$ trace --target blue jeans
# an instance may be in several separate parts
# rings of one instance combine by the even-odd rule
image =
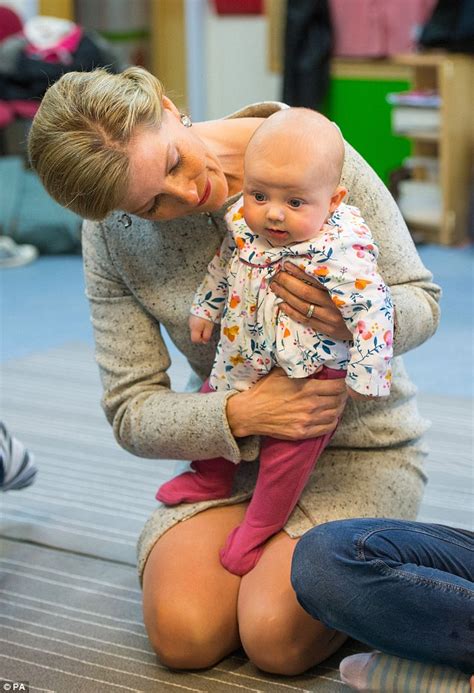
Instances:
[[[456,667],[467,674],[474,674],[474,533],[439,525],[388,519],[356,519],[331,522],[315,527],[304,535],[297,544],[293,559],[291,580],[299,602],[309,614],[327,626],[343,632],[372,647],[397,656]]]

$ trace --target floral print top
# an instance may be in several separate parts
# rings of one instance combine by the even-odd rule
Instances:
[[[281,247],[250,231],[242,215],[242,197],[229,208],[225,218],[229,231],[208,267],[208,271],[195,296],[191,310],[193,314],[221,325],[220,338],[210,378],[210,386],[217,390],[236,389],[240,391],[247,389],[276,366],[285,370],[289,377],[302,378],[312,374],[323,365],[335,369],[347,369],[346,384],[360,394],[382,397],[390,394],[393,329],[393,311],[391,294],[377,270],[378,249],[357,207],[341,204],[312,240]],[[340,311],[354,338],[350,341],[337,341],[295,321],[279,310],[280,299],[270,290],[271,281],[285,261],[292,261],[325,288]]]

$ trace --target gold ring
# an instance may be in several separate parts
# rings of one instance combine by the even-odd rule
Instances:
[[[311,319],[313,317],[314,309],[315,311],[315,306],[314,304],[310,304],[308,309],[306,313],[306,317],[307,319]]]

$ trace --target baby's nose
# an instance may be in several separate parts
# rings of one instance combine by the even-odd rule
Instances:
[[[278,221],[283,221],[284,217],[283,209],[278,205],[270,205],[268,209],[267,214],[268,219]]]

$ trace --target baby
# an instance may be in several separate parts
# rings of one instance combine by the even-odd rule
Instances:
[[[355,398],[388,396],[390,391],[393,325],[392,296],[377,271],[377,247],[357,208],[341,203],[347,191],[339,184],[344,158],[344,142],[337,127],[320,114],[307,109],[291,108],[274,113],[254,132],[244,156],[244,193],[226,213],[228,232],[196,294],[189,318],[192,342],[209,342],[214,324],[220,323],[220,338],[212,371],[201,391],[248,389],[277,365],[291,378],[345,378],[349,394]],[[262,437],[258,480],[244,520],[229,536],[221,554],[221,563],[231,572],[242,576],[256,565],[267,539],[283,528],[306,484],[316,462],[332,437],[333,432],[317,438],[293,441]],[[270,289],[272,279],[289,259],[329,292],[352,334],[352,341],[337,341],[295,321],[278,309],[280,301]],[[229,497],[236,467],[233,462],[221,458],[191,462],[192,469],[162,485],[156,496],[167,505]]]

